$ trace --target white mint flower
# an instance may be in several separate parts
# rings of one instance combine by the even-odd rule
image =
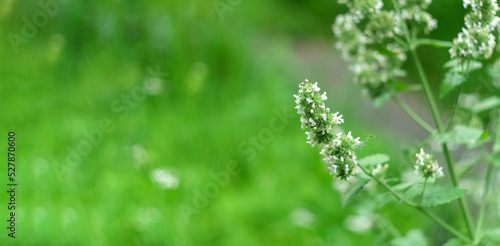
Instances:
[[[424,148],[421,148],[419,153],[416,154],[416,159],[417,157],[415,168],[415,174],[416,174],[426,179],[431,178],[435,178],[437,173],[438,176],[443,176],[442,168],[438,165],[437,161],[432,160],[432,156],[430,154],[426,154],[423,149]]]
[[[449,50],[451,58],[458,58],[460,62],[464,59],[472,59],[482,58],[487,59],[491,57],[496,44],[495,37],[492,33],[494,31],[500,26],[500,18],[496,15],[499,8],[498,4],[496,0],[464,0],[463,3],[464,8],[470,7],[471,11],[464,18],[465,22],[465,26],[455,39],[453,41],[453,46]]]
[[[356,173],[357,158],[355,154],[355,150],[361,143],[358,138],[354,138],[350,131],[348,134],[338,133],[333,135],[332,128],[345,122],[339,112],[331,114],[330,109],[325,106],[324,100],[326,100],[326,93],[320,94],[320,89],[316,83],[313,84],[306,80],[300,83],[298,95],[295,95],[298,112],[301,116],[300,120],[302,129],[310,129],[304,133],[307,135],[307,143],[313,147],[319,144],[323,144],[324,146],[320,153],[323,157],[323,160],[327,163],[330,174],[338,177],[342,179],[347,179]]]

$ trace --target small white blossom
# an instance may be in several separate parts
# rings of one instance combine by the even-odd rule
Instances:
[[[426,154],[423,149],[424,148],[421,148],[419,153],[416,154],[416,159],[417,157],[415,168],[415,174],[416,174],[426,179],[429,178],[435,178],[437,173],[438,176],[443,176],[442,167],[440,167],[436,161],[432,160],[432,156],[430,154]]]

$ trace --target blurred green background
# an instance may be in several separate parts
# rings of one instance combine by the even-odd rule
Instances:
[[[319,84],[329,95],[328,106],[344,115],[346,129],[363,138],[373,133],[376,137],[358,156],[384,152],[392,155],[390,172],[397,173],[406,169],[401,149],[415,144],[426,135],[391,103],[377,110],[360,93],[334,49],[331,28],[337,14],[346,10],[333,1],[237,0],[205,1],[45,1],[53,4],[47,8],[34,1],[0,0],[0,92],[1,100],[0,133],[6,140],[8,131],[16,131],[17,223],[16,239],[7,238],[7,194],[3,192],[0,206],[1,230],[0,245],[373,245],[386,243],[390,237],[377,227],[378,222],[356,201],[345,209],[341,209],[340,196],[318,154],[319,149],[308,146],[293,106],[298,83],[306,78]],[[438,243],[449,237],[426,219],[403,207],[395,210],[380,211],[393,219],[394,226],[402,233],[414,227],[421,227]],[[448,12],[439,12],[440,2],[433,5],[431,11],[439,21],[440,27],[433,37],[451,39],[461,28],[456,24],[463,11],[458,1]],[[439,77],[444,72],[440,64],[447,59],[447,51],[423,47],[422,51],[433,76]],[[235,162],[239,170],[221,185],[215,185],[217,178],[213,177]],[[0,184],[7,190],[7,169],[5,164],[0,170]],[[410,97],[427,118],[422,98]],[[39,22],[30,29],[24,20]],[[439,213],[444,217],[453,215],[453,210]],[[284,113],[293,117],[276,121]],[[443,18],[453,11],[458,17]],[[7,148],[6,142],[2,141],[2,154]]]

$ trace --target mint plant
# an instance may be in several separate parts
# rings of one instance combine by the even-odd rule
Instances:
[[[500,49],[496,41],[500,24],[500,19],[497,15],[499,8],[496,0],[463,0],[463,7],[469,11],[464,18],[464,26],[453,42],[426,38],[436,28],[438,23],[427,11],[433,0],[395,0],[384,2],[380,0],[338,0],[349,9],[347,13],[338,15],[332,29],[337,40],[335,44],[354,76],[354,80],[377,108],[389,99],[400,107],[413,121],[429,133],[428,139],[408,151],[409,164],[415,167],[411,176],[405,173],[400,177],[389,177],[387,173],[390,157],[383,153],[375,153],[359,159],[356,152],[368,144],[370,137],[363,141],[340,130],[339,125],[348,123],[339,112],[332,113],[325,103],[327,99],[326,92],[322,92],[317,83],[312,83],[307,80],[300,83],[298,93],[294,95],[302,129],[306,130],[307,142],[313,147],[318,146],[327,170],[333,175],[336,183],[342,182],[343,206],[347,205],[361,190],[368,199],[359,196],[358,202],[371,208],[381,227],[392,236],[385,241],[391,245],[427,245],[427,240],[420,229],[412,230],[403,236],[380,211],[384,207],[404,204],[415,209],[449,233],[449,241],[444,245],[499,245],[500,239],[499,210],[486,219],[486,213],[500,207],[498,197],[491,197],[495,168],[500,166],[500,59],[495,59],[495,51]],[[452,113],[448,118],[443,116],[417,51],[419,47],[428,45],[449,50],[450,60],[443,65],[446,73],[440,84],[439,99],[455,93],[452,105],[442,103],[441,107],[449,107]],[[435,127],[428,123],[398,96],[402,93],[416,92],[425,94]],[[454,209],[457,202],[461,224],[448,221],[431,211],[433,207],[444,206]],[[462,188],[461,181],[475,179],[483,185],[478,204],[470,206],[474,191]],[[406,78],[405,63],[413,63],[418,79],[418,84]],[[458,155],[453,155],[450,146],[465,153],[481,153],[471,160],[464,158],[456,161]],[[476,103],[461,103],[460,99],[472,95]],[[439,153],[430,154],[432,144],[440,146]],[[439,164],[435,156],[443,156],[444,162]],[[394,162],[390,164],[405,166],[405,163]]]

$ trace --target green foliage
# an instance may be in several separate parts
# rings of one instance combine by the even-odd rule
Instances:
[[[475,143],[476,140],[480,138],[483,133],[483,129],[472,127],[461,125],[456,125],[452,130],[443,134],[436,135],[434,138],[435,141],[441,143],[451,143],[468,144]]]
[[[449,68],[448,72],[446,73],[444,78],[441,84],[439,95],[440,98],[442,98],[462,84],[467,80],[467,77],[471,72],[482,68],[482,63],[472,60],[468,60],[465,64],[461,64],[458,59],[454,59],[447,62],[444,66],[445,68]]]
[[[471,111],[475,113],[479,113],[487,110],[491,110],[492,109],[500,106],[500,97],[496,96],[493,96],[485,98],[476,104],[471,108]]]
[[[415,229],[411,229],[413,230],[408,231],[406,235],[403,237],[397,238],[391,241],[390,244],[392,246],[427,246],[428,244],[423,232],[421,230]]]
[[[390,159],[388,155],[384,154],[375,154],[363,158],[358,161],[359,164],[367,167],[376,165],[381,164],[387,163]]]
[[[342,207],[344,208],[358,193],[362,190],[364,186],[370,182],[370,179],[360,179],[347,190],[342,199]]]
[[[421,207],[429,207],[436,206],[448,203],[461,197],[467,193],[467,189],[462,189],[454,187],[448,186],[433,185],[429,187],[425,190],[423,198],[420,204]]]
[[[443,246],[462,246],[462,244],[459,239],[453,238],[452,238],[442,245]]]
[[[495,242],[500,243],[500,228],[491,228],[487,230],[486,229],[484,237],[488,239]]]
[[[399,202],[401,203],[404,201],[408,201],[422,193],[421,192],[423,187],[424,186],[413,184],[415,185],[410,186],[410,188],[404,192],[403,197],[403,199]]]
[[[378,208],[381,208],[390,203],[397,200],[392,193],[388,192],[387,192],[378,196],[376,200],[378,205]]]
[[[460,73],[454,71],[450,71],[446,73],[444,80],[442,82],[439,95],[441,99],[447,95],[447,94],[460,85],[466,81],[466,78]]]
[[[496,132],[496,136],[495,141],[492,148],[492,152],[493,154],[498,153],[500,152],[500,124],[498,124]]]

